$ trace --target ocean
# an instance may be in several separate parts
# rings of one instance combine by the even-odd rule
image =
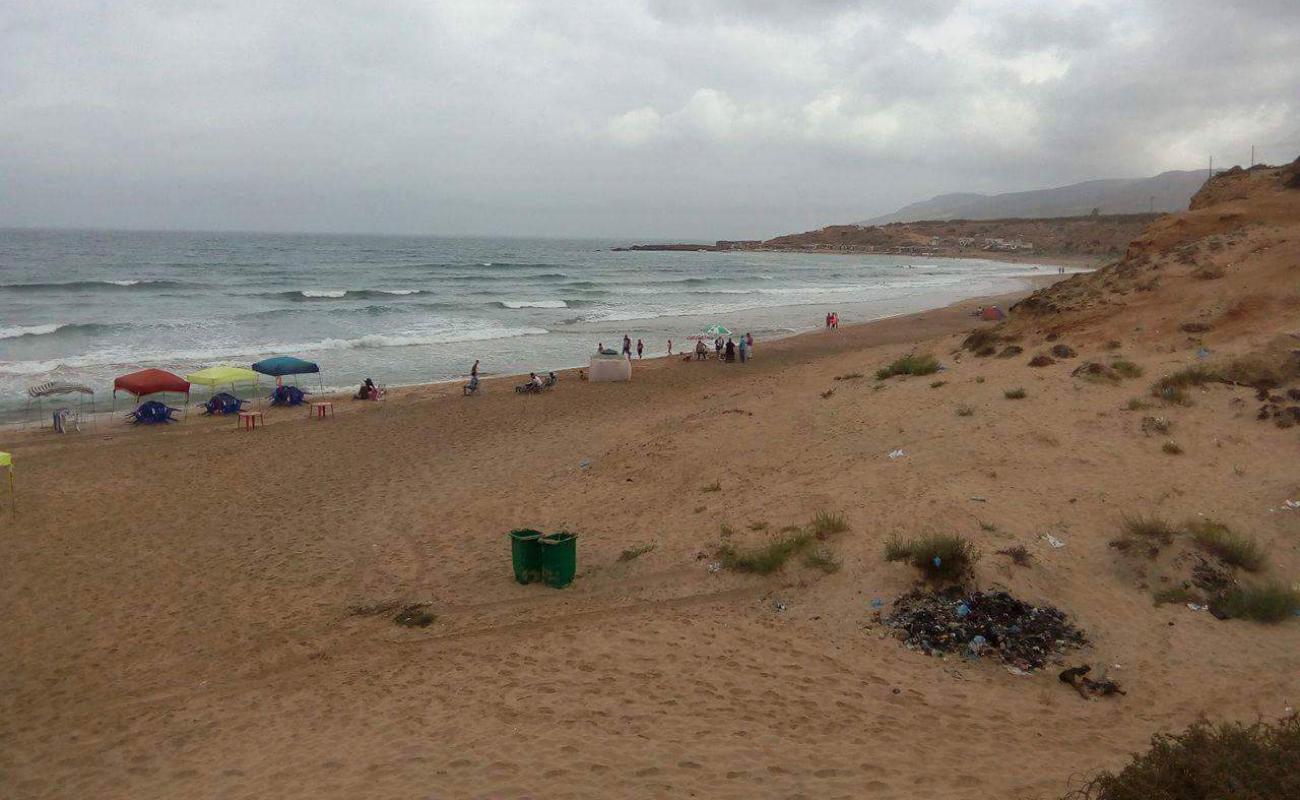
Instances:
[[[26,387],[48,380],[82,381],[95,388],[101,409],[107,407],[113,377],[142,367],[159,367],[182,374],[220,363],[245,365],[271,354],[291,354],[319,362],[326,387],[351,389],[367,376],[391,386],[459,379],[478,358],[484,375],[549,370],[584,364],[599,343],[617,347],[624,335],[645,341],[647,356],[665,354],[670,337],[675,351],[689,344],[687,337],[715,321],[761,341],[819,327],[827,311],[838,310],[846,323],[942,306],[964,297],[1015,290],[1048,268],[986,261],[893,256],[744,252],[612,252],[622,242],[589,240],[158,232],[0,230],[0,417],[11,422],[22,415]]]

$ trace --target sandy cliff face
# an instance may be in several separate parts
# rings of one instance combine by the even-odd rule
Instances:
[[[1156,219],[1130,243],[1123,257],[1099,270],[1039,291],[1015,306],[1016,318],[1005,327],[1011,333],[1067,333],[1093,341],[1126,338],[1173,349],[1202,349],[1237,353],[1277,344],[1279,335],[1293,340],[1292,348],[1300,344],[1300,275],[1300,160],[1285,167],[1238,168],[1214,177],[1193,199],[1189,211]]]

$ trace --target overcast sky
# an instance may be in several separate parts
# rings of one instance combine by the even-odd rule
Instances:
[[[1300,0],[1120,0],[1033,2],[1026,0],[563,0],[207,0],[201,3],[133,0],[5,0],[0,3],[0,226],[98,227],[696,238],[764,237],[872,216],[943,191],[1016,191],[1102,177],[1137,177],[1168,170],[1247,162],[1252,142],[1264,161],[1290,161],[1300,153]]]

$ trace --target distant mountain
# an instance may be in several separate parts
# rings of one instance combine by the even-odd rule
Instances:
[[[1200,189],[1206,178],[1205,170],[1165,172],[1151,178],[1094,180],[1056,188],[991,195],[968,193],[947,194],[909,205],[896,212],[864,221],[863,225],[878,225],[896,222],[911,222],[927,220],[1033,218],[1084,216],[1096,209],[1107,215],[1137,213],[1186,211],[1193,194]]]

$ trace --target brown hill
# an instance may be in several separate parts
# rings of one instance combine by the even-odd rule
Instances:
[[[1002,253],[1012,249],[1009,245],[989,244],[988,239],[1020,244],[1013,252],[1028,252],[1036,256],[1061,257],[1112,258],[1123,253],[1130,242],[1161,214],[1130,214],[1034,219],[961,220],[940,220],[890,224],[879,226],[835,225],[812,231],[775,237],[758,245],[763,249],[834,250],[852,252],[932,252],[937,254],[978,256],[991,251]]]
[[[1122,258],[1094,272],[1080,275],[1039,291],[1015,306],[1012,320],[1003,328],[1009,335],[1065,333],[1084,342],[1122,340],[1176,350],[1209,350],[1210,358],[1266,350],[1285,356],[1300,345],[1300,204],[1300,159],[1284,167],[1257,166],[1247,171],[1238,167],[1212,178],[1193,199],[1189,211],[1156,219],[1131,242]]]

